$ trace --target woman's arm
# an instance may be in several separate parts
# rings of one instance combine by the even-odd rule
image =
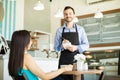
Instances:
[[[27,69],[28,69],[34,74],[43,80],[49,80],[56,77],[62,73],[66,71],[71,71],[73,66],[71,65],[69,65],[65,67],[52,72],[46,73],[42,70],[40,69],[38,65],[37,65],[35,61],[30,54],[27,54],[24,59],[26,60],[24,62],[26,63],[24,63]]]

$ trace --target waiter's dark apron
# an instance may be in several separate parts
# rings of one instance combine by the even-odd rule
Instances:
[[[73,64],[74,59],[74,55],[78,54],[80,52],[78,50],[73,52],[72,52],[68,50],[64,50],[62,51],[61,52],[61,53],[59,61],[59,67],[60,69],[60,65],[64,65]],[[64,38],[65,39],[66,39],[70,41],[72,45],[79,45],[79,38],[77,28],[75,25],[76,32],[64,32],[65,27],[64,29],[63,27],[62,36],[62,42]],[[73,75],[63,75],[61,76],[63,80],[73,80]]]

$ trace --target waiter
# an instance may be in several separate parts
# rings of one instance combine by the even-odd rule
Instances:
[[[84,51],[89,48],[89,44],[84,28],[78,25],[74,22],[75,14],[75,13],[74,9],[70,6],[66,6],[64,9],[63,13],[64,15],[64,20],[65,22],[63,26],[58,28],[56,32],[55,40],[54,45],[54,49],[57,51],[61,51],[60,59],[59,60],[59,66],[58,66],[60,69],[60,65],[64,65],[73,64],[74,56],[74,55],[82,53]],[[73,80],[73,76],[65,75],[64,77],[62,74],[61,80]]]

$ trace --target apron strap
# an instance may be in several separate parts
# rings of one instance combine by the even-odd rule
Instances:
[[[78,33],[77,26],[75,23],[76,32]]]

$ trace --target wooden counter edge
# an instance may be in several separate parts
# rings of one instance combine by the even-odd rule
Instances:
[[[75,75],[86,74],[100,74],[104,71],[102,70],[90,70],[86,71],[67,71],[62,74],[72,75],[71,74]]]

